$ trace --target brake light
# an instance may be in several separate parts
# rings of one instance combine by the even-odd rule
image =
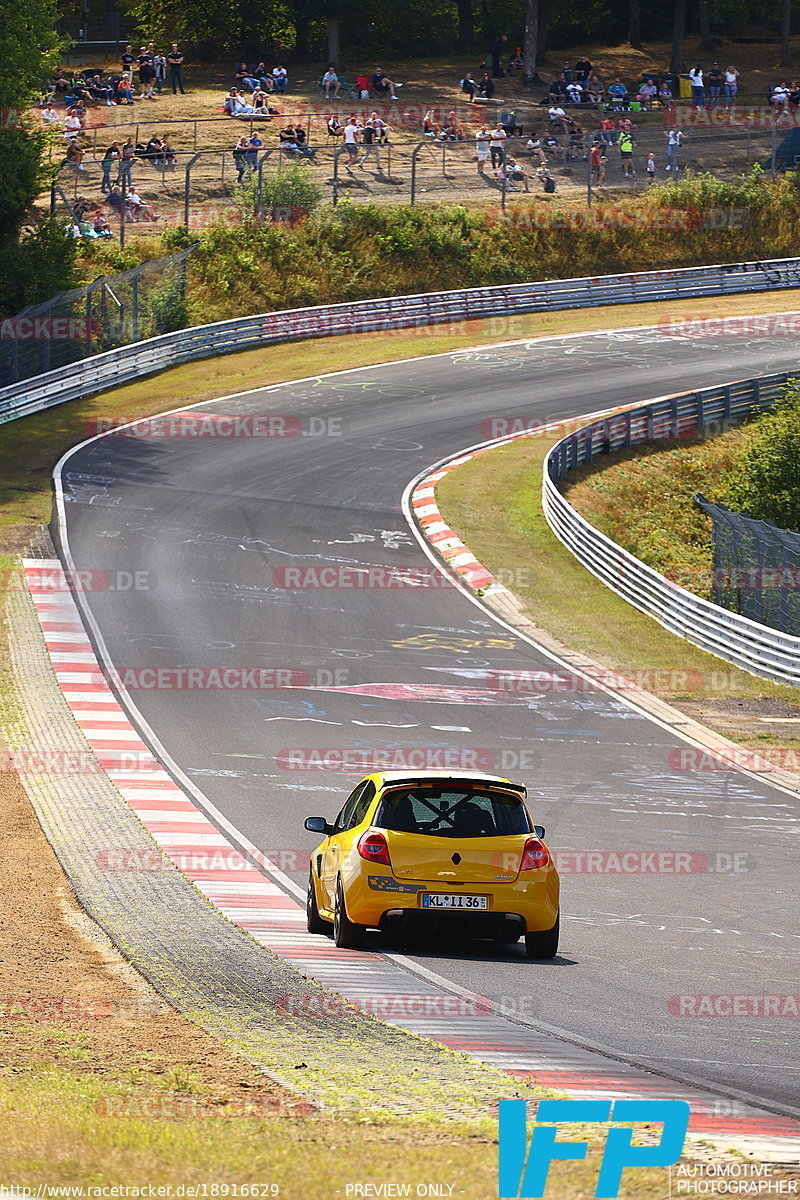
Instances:
[[[392,867],[388,847],[384,833],[368,830],[362,836],[357,844],[357,849],[360,856],[369,861]]]
[[[520,867],[520,871],[541,868],[546,866],[550,862],[550,858],[547,848],[536,838],[529,838],[526,842],[524,849]]]

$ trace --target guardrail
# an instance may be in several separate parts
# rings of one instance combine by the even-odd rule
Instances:
[[[669,630],[707,651],[755,675],[800,687],[800,639],[718,606],[678,586],[631,554],[589,523],[562,495],[557,484],[575,467],[592,463],[594,458],[658,438],[677,438],[724,428],[724,423],[758,409],[765,410],[775,402],[791,374],[773,375],[695,391],[655,401],[586,425],[557,442],[546,456],[542,498],[544,513],[551,530],[588,570],[619,596]]]
[[[549,281],[388,298],[375,298],[356,302],[256,315],[180,330],[109,351],[0,389],[0,424],[184,363],[255,347],[326,336],[425,326],[453,321],[616,304],[659,301],[800,287],[800,258],[787,259],[599,277]]]

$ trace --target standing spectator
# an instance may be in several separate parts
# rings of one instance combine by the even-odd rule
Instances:
[[[101,163],[102,176],[101,187],[101,193],[111,193],[111,173],[120,158],[120,150],[118,142],[113,142],[105,151]]]
[[[677,174],[679,167],[680,148],[683,138],[683,132],[679,128],[671,129],[667,132],[667,158],[666,171],[669,172],[674,169]]]
[[[173,43],[167,56],[167,61],[169,68],[173,96],[179,88],[181,94],[185,94],[183,83],[182,71],[184,60],[184,55],[179,51],[177,43]]]
[[[147,82],[147,77],[142,75],[142,69],[151,63],[151,58],[147,51],[145,46],[141,46],[138,54],[136,60],[139,72],[139,80],[140,86]]]
[[[499,124],[491,131],[490,140],[491,165],[494,170],[502,166],[505,155],[505,145],[507,137],[506,130]]]
[[[348,155],[349,160],[345,165],[347,172],[352,175],[351,165],[358,157],[358,142],[360,130],[360,126],[354,114],[351,114],[343,130],[344,147]]]
[[[246,159],[248,148],[248,141],[246,137],[242,136],[237,143],[232,152],[237,174],[236,183],[241,184],[243,180],[247,164]]]
[[[596,186],[597,190],[605,190],[606,186],[605,182],[608,159],[605,153],[601,150],[598,179]]]
[[[600,141],[594,141],[590,153],[590,166],[592,186],[597,186],[599,182],[602,151]]]
[[[723,74],[717,63],[713,63],[711,68],[708,72],[706,78],[706,82],[708,86],[710,105],[712,109],[718,106],[723,84]]]
[[[705,97],[704,80],[702,64],[698,63],[689,71],[692,93],[692,99],[694,107],[703,107],[705,104]]]
[[[285,94],[288,88],[288,73],[285,67],[281,65],[277,65],[272,72],[274,91],[279,94]]]
[[[363,155],[357,165],[360,169],[364,170],[364,164],[367,158],[371,156],[375,158],[377,172],[382,174],[382,171],[378,146],[376,145],[378,133],[371,121],[367,119],[361,132],[361,138],[364,149]]]
[[[334,64],[330,64],[321,81],[323,93],[326,97],[330,97],[332,91],[333,98],[338,98],[341,85],[335,70]]]
[[[568,85],[573,79],[573,69],[571,64],[567,61],[565,61],[562,70],[562,76]]]
[[[371,80],[371,88],[380,95],[384,95],[388,90],[392,100],[397,100],[396,89],[403,86],[401,83],[396,83],[386,77],[381,68],[376,66],[374,73]]]
[[[646,171],[649,184],[653,184],[655,182],[656,170],[656,165],[653,153],[652,152],[648,154],[646,166]]]
[[[155,74],[154,79],[157,92],[160,97],[163,87],[166,81],[167,69],[167,60],[165,54],[158,52],[154,54],[152,63]]]
[[[492,62],[492,74],[494,78],[498,78],[503,77],[503,72],[501,64],[501,58],[504,52],[508,39],[506,34],[496,36],[492,46],[491,54]]]
[[[251,171],[256,171],[258,164],[258,155],[260,150],[263,146],[263,142],[256,130],[250,136],[247,143],[246,163]]]
[[[117,180],[121,184],[126,181],[128,189],[132,186],[132,181],[131,176],[133,163],[135,159],[135,148],[133,137],[129,136],[120,149]]]
[[[460,81],[460,91],[468,95],[469,102],[474,102],[474,96],[479,86],[472,76],[471,72],[467,71],[464,76]]]
[[[585,86],[592,76],[592,64],[585,54],[581,54],[575,64],[574,71],[574,78],[579,82]]]
[[[495,84],[489,75],[488,71],[483,71],[481,80],[478,86],[478,94],[487,99],[492,99],[495,92]]]
[[[132,71],[135,60],[131,44],[127,44],[121,57],[122,73],[128,73]]]
[[[484,124],[476,134],[476,152],[477,170],[480,175],[485,175],[485,168],[489,155],[489,147],[490,135]]]
[[[619,144],[621,161],[624,171],[624,178],[635,177],[636,173],[633,160],[634,144],[633,133],[627,129],[620,133]]]
[[[734,66],[730,65],[726,68],[725,75],[725,81],[724,85],[725,89],[726,109],[730,108],[731,104],[735,104],[738,88],[738,79],[739,73]]]

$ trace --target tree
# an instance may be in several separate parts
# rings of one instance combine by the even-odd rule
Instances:
[[[680,73],[684,67],[684,46],[687,11],[687,0],[675,0],[672,46],[670,69],[671,73]]]
[[[708,53],[713,52],[713,40],[711,32],[709,5],[709,0],[699,0],[698,5],[698,17],[701,46],[704,51]]]
[[[474,18],[472,0],[457,0],[458,24],[458,48],[463,51],[471,51],[474,41]]]
[[[725,503],[752,518],[772,521],[783,529],[800,530],[800,475],[796,467],[800,458],[800,393],[795,382],[787,387],[786,393],[770,412],[759,418],[756,434],[742,454],[730,475],[724,497]]]
[[[790,38],[791,16],[791,0],[782,0],[781,21],[781,44],[780,65],[785,68],[789,68],[793,67]]]
[[[629,0],[628,19],[628,42],[633,48],[642,49],[641,32],[641,21],[640,0]]]
[[[539,53],[539,34],[540,0],[526,0],[526,20],[523,45],[523,73],[525,84],[531,84],[538,79],[537,64]]]

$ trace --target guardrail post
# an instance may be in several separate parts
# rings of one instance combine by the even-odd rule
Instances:
[[[698,431],[701,435],[705,435],[705,406],[702,392],[695,393],[696,417]]]
[[[417,163],[418,156],[421,150],[427,143],[421,142],[417,144],[412,152],[411,161],[411,185],[410,204],[414,206],[416,195],[416,185]]]
[[[759,379],[755,379],[753,382],[753,402],[755,406],[762,407],[761,400],[761,388]]]
[[[632,412],[628,411],[625,415],[625,424],[623,445],[625,449],[630,449],[632,442]]]
[[[338,205],[339,183],[339,163],[340,157],[344,151],[344,146],[337,149],[334,153],[333,160],[333,185],[332,202],[334,208]]]

